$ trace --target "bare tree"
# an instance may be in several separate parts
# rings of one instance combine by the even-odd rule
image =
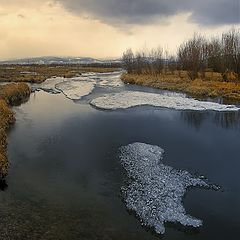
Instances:
[[[200,72],[202,78],[205,78],[205,73],[209,68],[213,71],[222,73],[225,80],[228,80],[225,73],[232,72],[233,76],[237,75],[240,79],[240,34],[239,30],[233,29],[222,34],[222,38],[212,38],[208,40],[200,35],[196,34],[190,39],[180,45],[177,51],[177,56],[171,55],[170,54],[167,48],[159,47],[150,51],[146,49],[139,51],[134,55],[131,49],[128,49],[123,55],[122,59],[124,68],[126,69],[128,73],[134,73],[141,74],[145,73],[150,74],[161,74],[164,70],[173,72],[177,69],[186,70],[191,80],[193,80],[198,77]]]
[[[205,55],[205,50],[204,43],[205,45],[205,40],[202,36],[195,34],[193,38],[180,45],[179,49],[178,50],[178,60],[180,65],[183,70],[187,70],[188,72],[189,77],[193,80],[198,77],[198,72],[203,70],[206,64],[204,63],[206,62]]]
[[[163,51],[162,47],[159,46],[157,49],[153,49],[152,52],[152,59],[153,73],[158,74],[162,73],[163,68],[164,68]]]
[[[223,55],[223,51],[221,41],[219,38],[213,38],[208,42],[207,47],[207,67],[212,69],[214,72],[218,72],[222,73],[224,72]]]
[[[233,29],[222,35],[223,55],[225,70],[228,71],[228,70],[233,71],[238,74],[240,74],[240,32],[235,29]]]
[[[125,68],[128,73],[133,73],[134,69],[134,55],[131,49],[128,49],[127,51],[123,53],[123,55],[122,59],[124,70]]]

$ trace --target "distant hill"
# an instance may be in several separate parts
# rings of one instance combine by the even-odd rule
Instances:
[[[0,60],[0,64],[20,64],[24,65],[33,64],[47,64],[45,65],[52,64],[104,64],[119,63],[122,61],[118,59],[112,60],[100,60],[92,58],[86,57],[54,57],[50,56],[48,57],[42,57],[28,58],[9,60]]]

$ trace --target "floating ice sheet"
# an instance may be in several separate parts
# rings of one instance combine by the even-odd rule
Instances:
[[[85,78],[87,77],[88,79],[96,81],[96,83],[98,86],[105,87],[120,87],[124,85],[120,78],[122,73],[122,71],[116,71],[118,72],[100,73],[86,73],[82,74],[82,77]]]
[[[112,76],[107,76],[100,78],[100,81],[98,83],[99,85],[105,87],[103,86],[114,87],[122,87],[124,85],[120,78],[120,75],[114,75]]]
[[[91,101],[92,105],[102,109],[110,110],[119,109],[124,109],[136,106],[145,105],[149,105],[158,107],[162,107],[175,109],[180,110],[200,110],[229,111],[236,111],[240,110],[240,108],[233,105],[228,105],[220,104],[212,102],[200,101],[190,98],[184,97],[178,94],[177,95],[165,94],[160,94],[144,92],[134,91],[125,91],[120,93],[108,94],[97,98]]]
[[[71,78],[67,78],[57,77],[50,78],[40,84],[32,84],[32,90],[39,89],[52,93],[58,93],[62,92],[65,96],[71,99],[76,100],[91,93],[96,86],[105,87],[117,87],[124,86],[120,78],[122,72],[113,72],[111,73],[83,73],[82,75]]]
[[[56,93],[60,93],[60,91],[55,88],[55,85],[64,81],[64,78],[60,77],[55,77],[47,79],[42,83],[38,84],[34,84],[32,85],[32,89],[40,89],[44,91],[56,94]]]
[[[122,188],[125,202],[128,209],[134,211],[141,220],[144,225],[154,228],[157,233],[164,234],[165,230],[164,223],[168,222],[179,223],[185,226],[198,227],[202,226],[202,221],[187,214],[182,203],[182,199],[184,195],[189,187],[210,187],[203,179],[192,176],[189,172],[175,169],[162,163],[161,161],[163,157],[164,150],[157,146],[149,145],[142,143],[134,143],[120,148],[120,157],[121,163],[125,169],[130,180],[131,181]]]
[[[66,81],[56,84],[55,88],[58,90],[59,90],[67,97],[73,100],[78,100],[85,96],[89,94],[93,91],[95,85],[93,82],[89,81],[90,82],[84,81],[76,81],[68,80],[70,81]]]

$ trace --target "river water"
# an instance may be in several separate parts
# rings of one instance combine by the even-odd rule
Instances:
[[[95,84],[94,89],[79,100],[68,99],[69,92],[55,94],[41,90],[33,93],[27,103],[15,108],[17,122],[10,132],[8,138],[9,144],[8,149],[9,159],[11,163],[7,184],[4,190],[0,192],[0,239],[23,240],[45,239],[68,240],[80,239],[127,240],[145,240],[164,239],[168,240],[203,239],[236,239],[240,234],[240,211],[239,207],[240,199],[240,159],[239,155],[240,139],[240,115],[238,111],[227,112],[179,110],[149,106],[139,106],[131,108],[107,111],[96,108],[90,104],[92,100],[112,92],[129,91],[142,91],[160,94],[164,92],[157,90],[134,86],[124,86],[120,84],[113,84],[115,80],[106,76],[101,84]],[[219,190],[198,188],[188,189],[182,201],[187,213],[203,221],[202,228],[190,228],[177,224],[165,223],[166,230],[164,235],[156,234],[153,228],[142,226],[141,221],[134,212],[127,210],[121,190],[129,179],[119,159],[119,148],[137,142],[160,146],[165,151],[163,159],[164,164],[180,170],[185,170],[196,176],[204,175],[208,182],[220,186]]]

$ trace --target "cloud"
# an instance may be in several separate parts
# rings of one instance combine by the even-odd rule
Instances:
[[[165,0],[86,0],[55,0],[55,2],[59,2],[67,9],[81,15],[87,15],[100,20],[109,24],[146,24],[154,22],[152,21],[162,20],[167,17],[170,17],[180,13],[192,13],[190,20],[202,25],[217,25],[240,24],[240,5],[239,0]]]
[[[187,39],[195,32],[199,33],[206,36],[216,36],[229,29],[229,25],[224,24],[236,22],[237,9],[233,3],[229,0],[227,5],[223,7],[223,0],[216,0],[218,9],[213,11],[213,1],[209,0],[207,7],[200,1],[192,0],[195,4],[189,5],[190,0],[172,0],[167,1],[155,0],[84,0],[80,0],[76,1],[72,0],[0,0],[0,27],[1,31],[0,42],[0,59],[47,55],[68,56],[90,56],[98,58],[113,58],[121,56],[122,52],[129,48],[136,50],[141,49],[145,47],[149,49],[158,47],[159,45],[169,47],[169,50],[174,53],[178,45]],[[210,28],[200,26],[193,21],[200,23],[205,26],[211,24],[215,26]],[[176,4],[170,5],[169,1]]]

